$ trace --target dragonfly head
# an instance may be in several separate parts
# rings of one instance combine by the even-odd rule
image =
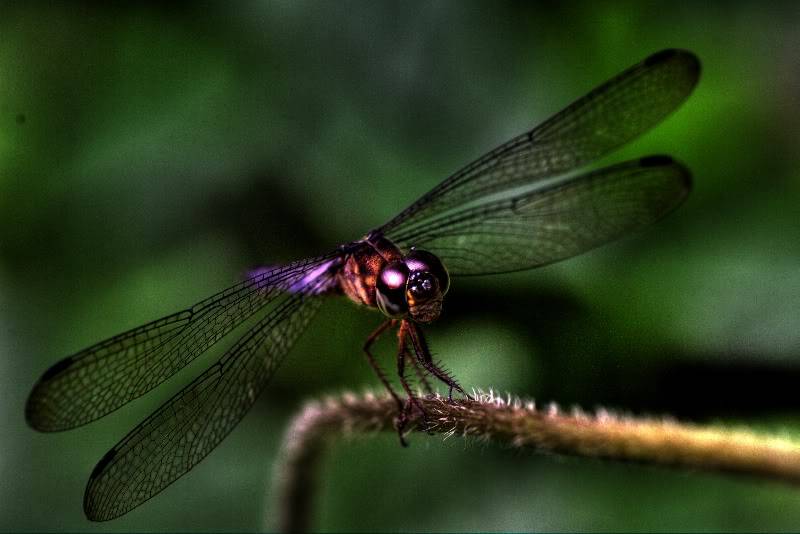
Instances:
[[[398,318],[410,315],[413,320],[422,323],[432,322],[440,315],[443,298],[449,288],[449,275],[440,260],[430,252],[414,249],[401,259],[385,265],[379,274],[376,286],[376,298],[379,309],[386,315],[393,318]]]

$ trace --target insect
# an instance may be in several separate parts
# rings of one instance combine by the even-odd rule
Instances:
[[[450,391],[465,392],[458,382],[432,359],[421,326],[438,319],[452,276],[504,273],[532,268],[568,258],[655,222],[677,207],[686,197],[692,184],[688,169],[668,156],[650,156],[575,175],[572,171],[604,155],[653,127],[681,104],[696,86],[700,71],[699,60],[690,52],[670,49],[656,53],[603,84],[539,126],[508,141],[449,177],[382,226],[324,255],[254,271],[245,280],[189,308],[107,339],[57,362],[36,383],[25,407],[28,424],[40,431],[62,431],[94,421],[155,388],[244,322],[250,328],[214,363],[137,426],[101,459],[89,477],[83,508],[89,520],[107,520],[118,517],[153,497],[196,465],[220,443],[248,411],[318,309],[322,295],[340,295],[383,314],[386,320],[370,335],[364,347],[366,357],[398,405],[400,434],[416,398],[404,373],[409,364],[429,390],[427,379],[442,381]],[[398,330],[398,373],[405,400],[393,390],[370,351],[376,337],[393,327]]]

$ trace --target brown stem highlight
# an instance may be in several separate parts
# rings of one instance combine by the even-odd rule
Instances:
[[[490,393],[476,393],[475,399],[451,400],[440,396],[418,397],[427,416],[424,427],[419,418],[409,424],[417,431],[449,435],[472,436],[489,442],[568,455],[634,462],[668,467],[742,474],[800,484],[800,442],[739,429],[681,423],[674,420],[614,414],[604,410],[591,414],[579,411],[563,412],[551,404],[542,409],[531,402],[500,398]],[[398,414],[397,404],[391,397],[368,394],[358,396],[349,394],[323,401],[309,402],[294,420],[286,436],[277,477],[280,499],[280,527],[283,532],[309,531],[320,459],[328,439],[336,436],[383,430],[394,431],[394,421]]]

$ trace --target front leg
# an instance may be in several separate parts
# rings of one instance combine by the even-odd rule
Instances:
[[[397,404],[398,408],[398,415],[395,423],[401,445],[406,448],[408,444],[403,436],[403,432],[408,422],[408,404],[403,402],[391,386],[388,380],[372,354],[370,348],[386,330],[397,324],[396,320],[390,319],[381,324],[376,330],[372,332],[364,344],[363,349],[371,366],[391,396]],[[400,375],[400,380],[404,390],[409,394],[409,403],[413,397],[408,385],[403,376],[404,369],[398,361],[398,371]]]
[[[452,392],[454,389],[458,391],[468,398],[471,398],[451,375],[446,371],[438,366],[433,360],[421,329],[417,324],[407,320],[403,320],[400,326],[401,330],[405,327],[411,340],[418,361],[422,366],[426,370],[447,385],[449,388],[448,398],[452,401]]]
[[[413,367],[418,380],[421,387],[428,396],[433,395],[434,391],[424,371],[408,347],[406,341],[407,331],[403,328],[401,323],[401,328],[398,330],[399,344],[398,354],[404,359],[404,362],[398,362],[398,367],[405,364],[406,359]]]
[[[397,368],[400,381],[408,397],[400,419],[399,431],[402,431],[409,419],[409,415],[413,407],[419,411],[424,421],[426,416],[424,409],[405,378],[405,366],[406,358],[410,357],[406,341],[408,334],[407,327],[404,320],[398,330],[398,341]],[[428,390],[430,387],[418,367],[415,361],[411,360]]]

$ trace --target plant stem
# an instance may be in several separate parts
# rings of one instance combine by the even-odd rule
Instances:
[[[413,421],[415,431],[474,437],[499,444],[576,456],[638,462],[645,464],[719,472],[738,473],[800,484],[800,442],[755,433],[751,431],[682,423],[673,420],[618,415],[602,410],[590,415],[579,411],[562,412],[552,404],[540,410],[534,403],[500,398],[492,394],[478,393],[475,400],[450,400],[438,396],[418,399],[427,414],[423,422],[418,415]],[[390,397],[368,394],[358,396],[349,394],[323,401],[309,402],[293,421],[286,435],[277,476],[280,499],[280,527],[283,532],[303,532],[309,530],[320,459],[328,439],[341,435],[386,430],[393,431],[398,406]]]

